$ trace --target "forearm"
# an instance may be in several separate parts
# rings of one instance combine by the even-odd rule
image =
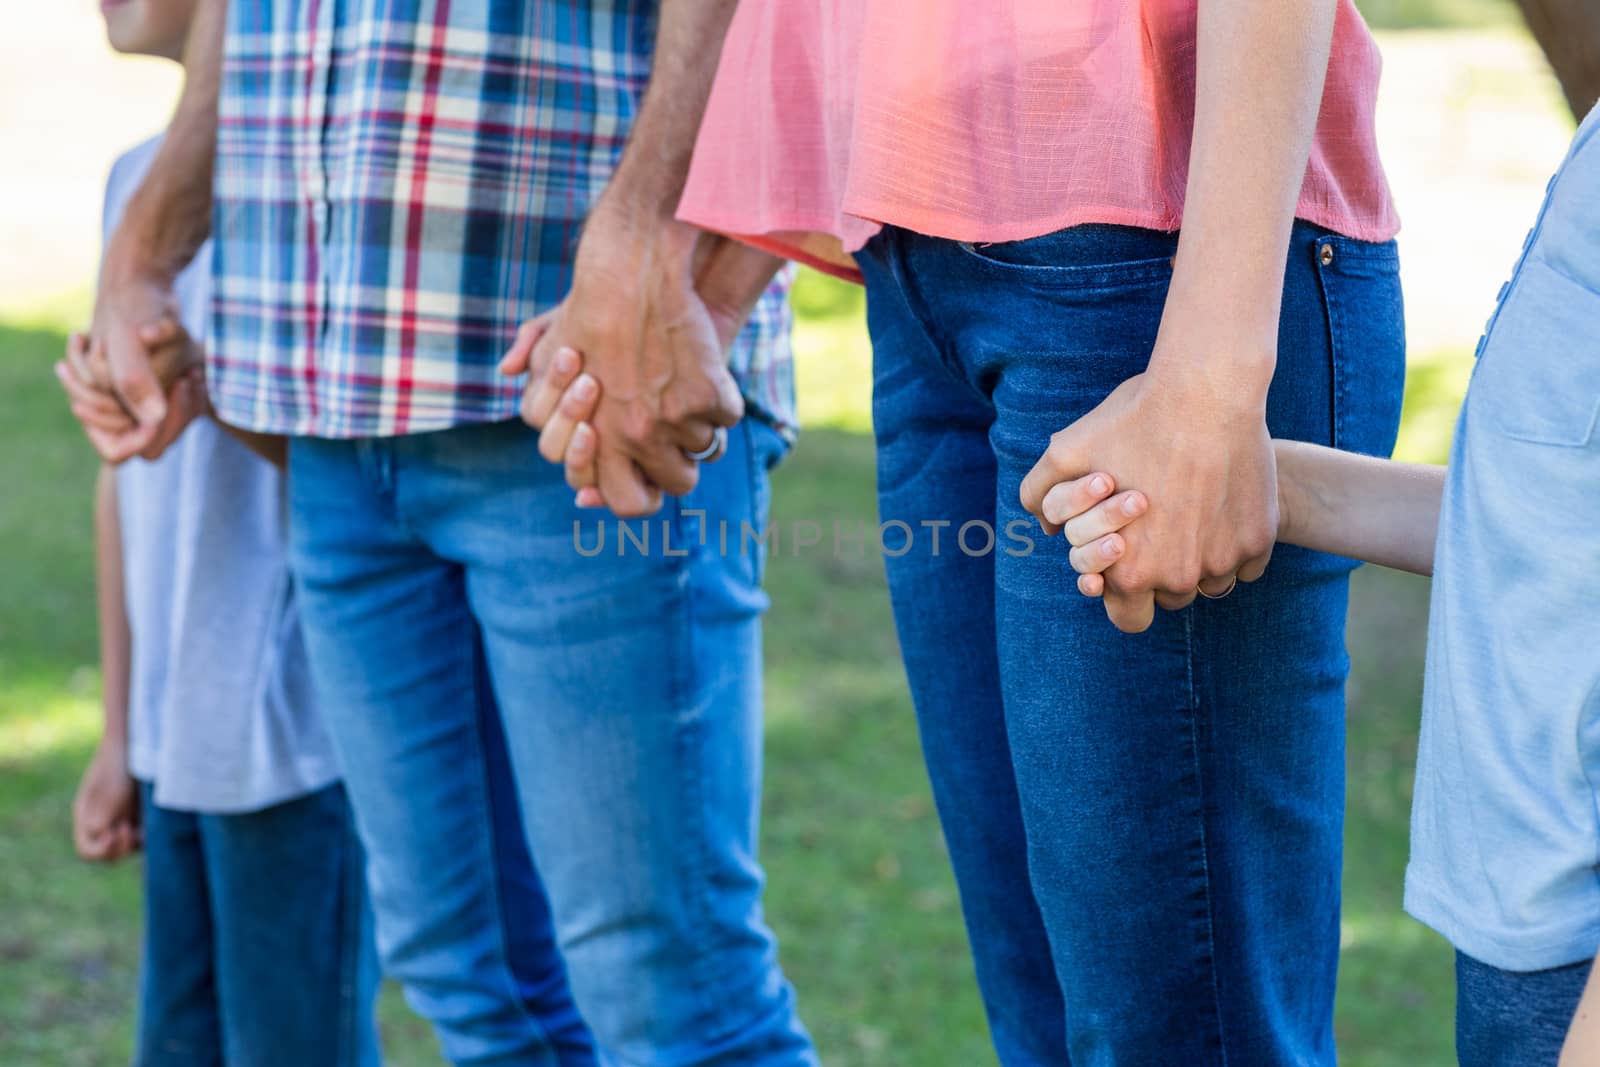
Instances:
[[[1559,1062],[1559,1067],[1600,1067],[1600,957],[1597,957],[1583,996],[1571,1025]]]
[[[1191,337],[1163,337],[1152,359],[1152,371],[1203,372],[1221,395],[1239,395],[1262,407],[1275,364],[1279,312],[1289,236],[1304,178],[1328,65],[1336,5],[1335,0],[1200,0],[1198,11],[1196,106],[1183,224],[1163,330],[1171,323]],[[1204,367],[1194,366],[1195,340],[1205,347]]]
[[[259,433],[232,425],[222,419],[208,400],[206,413],[224,431],[259,457],[280,470],[286,469],[287,461],[288,438],[284,435]]]
[[[180,99],[161,146],[142,184],[129,200],[119,225],[108,243],[102,266],[102,282],[123,273],[148,273],[168,279],[175,277],[192,259],[210,234],[213,175],[227,0],[198,0],[186,45],[184,59],[186,77]]]
[[[1280,499],[1279,541],[1424,575],[1432,574],[1445,471],[1441,466],[1403,464],[1298,442],[1276,441]]]
[[[125,751],[128,737],[127,721],[131,656],[131,634],[126,612],[120,525],[114,468],[102,464],[96,483],[95,508],[95,531],[98,621],[103,693],[104,725],[103,743]]]
[[[702,246],[703,259],[696,273],[696,291],[714,316],[729,323],[736,335],[785,263],[783,259],[731,238],[708,234]]]
[[[692,260],[700,232],[675,220],[675,212],[684,187],[696,137],[705,109],[723,43],[737,0],[662,0],[650,81],[620,164],[596,209],[616,216],[625,224],[658,228],[675,237],[680,253]]]

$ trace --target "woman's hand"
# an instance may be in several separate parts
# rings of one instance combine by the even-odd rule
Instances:
[[[1043,500],[1053,485],[1077,480],[1096,471],[1114,471],[1125,483],[1141,486],[1153,502],[1140,524],[1127,532],[1124,556],[1105,577],[1106,610],[1113,623],[1124,632],[1142,632],[1152,624],[1155,606],[1177,611],[1191,603],[1199,591],[1222,596],[1236,581],[1255,581],[1266,569],[1278,527],[1274,455],[1263,415],[1265,388],[1208,371],[1198,355],[1188,366],[1138,375],[1125,382],[1089,414],[1053,436],[1049,448],[1022,483],[1021,503],[1053,533],[1058,525],[1043,510]]]

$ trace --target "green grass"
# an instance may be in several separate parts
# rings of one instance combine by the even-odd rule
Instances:
[[[1357,6],[1370,24],[1377,29],[1463,28],[1496,27],[1519,21],[1517,10],[1510,0],[1357,0]]]
[[[922,768],[878,562],[814,553],[772,559],[767,573],[774,603],[768,633],[768,763],[764,847],[770,878],[769,913],[825,1060],[835,1067],[984,1067],[992,1063],[953,887]],[[96,716],[89,499],[94,466],[47,373],[63,338],[56,328],[0,328],[0,801],[0,1060],[5,1067],[99,1067],[126,1059],[137,958],[137,869],[92,870],[73,859],[68,840],[69,805],[79,769],[92,745]],[[1357,1066],[1450,1064],[1450,960],[1443,943],[1399,913],[1428,583],[1367,570],[1357,577],[1351,620],[1350,767],[1344,958],[1337,1023],[1344,1063]],[[808,274],[797,297],[805,319],[799,343],[809,431],[774,485],[778,519],[873,521],[873,464],[865,404],[869,365],[859,327],[860,294]],[[430,1036],[389,991],[382,1016],[391,1063],[400,1067],[438,1067]],[[1408,402],[1411,422],[1448,419],[1455,383],[1424,380]]]

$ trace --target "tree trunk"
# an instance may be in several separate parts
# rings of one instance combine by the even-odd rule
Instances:
[[[1581,120],[1600,98],[1600,0],[1517,0],[1529,26],[1551,63],[1575,115]]]

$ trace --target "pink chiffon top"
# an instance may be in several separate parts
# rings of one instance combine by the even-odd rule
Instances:
[[[860,277],[851,258],[885,223],[943,238],[979,242],[1020,240],[1091,221],[1176,231],[1181,225],[1195,106],[1197,0],[742,0],[730,28],[679,213],[686,220],[851,279]],[[1388,240],[1400,227],[1377,151],[1374,115],[1381,63],[1377,46],[1351,0],[1339,0],[1332,54],[1316,133],[1297,216],[1359,240]]]

